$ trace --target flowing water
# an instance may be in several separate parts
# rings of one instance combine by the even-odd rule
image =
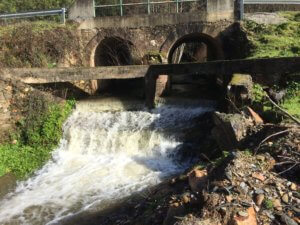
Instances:
[[[15,191],[7,195],[0,203],[0,224],[8,225],[15,224],[27,225],[59,224],[60,220],[86,210],[95,209],[104,209],[112,202],[130,195],[147,187],[151,187],[169,176],[180,173],[188,167],[188,162],[180,162],[177,158],[177,152],[183,140],[179,140],[180,131],[191,125],[195,119],[205,112],[213,109],[202,107],[188,107],[162,106],[150,112],[139,111],[96,112],[92,110],[75,110],[65,123],[63,137],[59,147],[53,152],[53,159],[46,164],[36,175],[24,182],[19,183]]]

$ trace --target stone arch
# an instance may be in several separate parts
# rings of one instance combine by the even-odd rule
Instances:
[[[192,33],[183,36],[175,41],[169,50],[168,55],[168,63],[172,63],[174,54],[177,48],[181,46],[182,44],[187,43],[204,43],[207,47],[207,53],[208,61],[216,60],[220,60],[224,58],[224,56],[223,51],[221,46],[217,41],[216,39],[209,35],[202,33]],[[198,52],[197,54],[202,54]]]
[[[94,65],[97,66],[110,66],[125,65],[129,65],[133,64],[133,60],[132,51],[133,44],[129,41],[121,38],[117,36],[113,36],[109,37],[105,37],[99,44],[96,48],[93,56],[94,58]]]

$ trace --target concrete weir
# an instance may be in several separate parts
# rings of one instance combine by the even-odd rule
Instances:
[[[145,89],[146,103],[148,107],[152,107],[154,102],[156,87],[158,76],[166,74],[171,76],[191,74],[195,74],[209,78],[213,78],[222,86],[228,82],[233,73],[238,73],[251,74],[254,78],[259,77],[266,83],[270,83],[280,79],[281,75],[300,72],[300,57],[292,57],[288,58],[274,58],[254,59],[232,60],[223,60],[200,63],[168,64],[148,65],[114,66],[87,68],[66,68],[42,69],[38,68],[18,69],[0,69],[0,77],[6,79],[15,79],[28,84],[40,84],[66,82],[71,82],[81,80],[117,79],[122,79],[145,78]]]

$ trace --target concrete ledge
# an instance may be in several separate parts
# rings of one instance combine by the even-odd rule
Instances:
[[[278,75],[291,73],[300,72],[300,57],[288,57],[286,58],[270,58],[258,59],[226,60],[214,61],[203,63],[170,64],[148,65],[119,66],[86,68],[55,68],[51,69],[43,68],[13,69],[6,68],[4,69],[0,69],[0,79],[15,79],[23,82],[32,84],[39,83],[69,82],[73,81],[82,80],[113,79],[126,79],[141,78],[146,76],[156,76],[164,74],[173,75],[178,75],[193,74],[213,76],[216,75],[231,75],[234,73],[240,73],[249,74],[253,76],[259,76],[263,75],[266,80],[274,81]]]

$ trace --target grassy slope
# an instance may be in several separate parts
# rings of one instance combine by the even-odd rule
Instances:
[[[247,35],[252,46],[252,50],[250,54],[249,58],[281,57],[300,56],[300,12],[285,12],[280,14],[287,19],[287,22],[281,24],[275,25],[270,25],[258,24],[252,21],[245,21],[243,25],[244,30],[247,32]],[[299,75],[295,75],[298,77],[298,81],[289,83],[288,88],[288,92],[287,97],[285,101],[281,106],[287,110],[291,114],[300,118],[300,90]]]
[[[23,22],[11,25],[0,26],[0,67],[54,67],[61,59],[65,57],[66,53],[72,52],[79,57],[80,52],[79,41],[75,31],[76,29],[76,25],[63,25],[53,21],[37,21],[33,22]]]

